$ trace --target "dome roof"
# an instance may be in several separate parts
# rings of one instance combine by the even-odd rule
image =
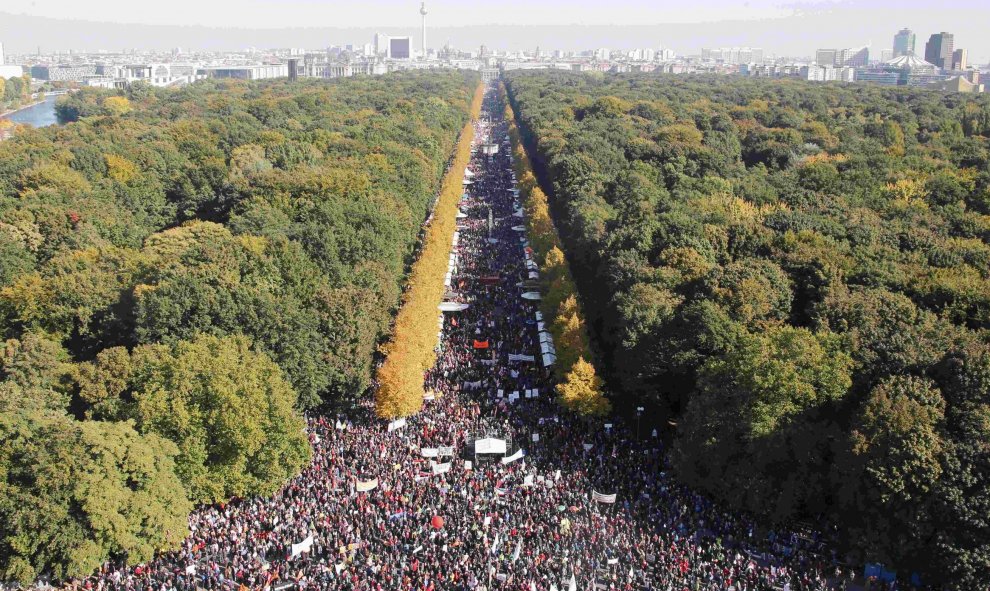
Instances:
[[[912,54],[906,54],[885,62],[884,67],[889,68],[917,70],[935,70],[936,66]]]

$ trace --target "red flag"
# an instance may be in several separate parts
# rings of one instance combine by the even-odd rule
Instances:
[[[488,349],[489,347],[489,342],[488,340],[482,341],[474,340],[473,345],[474,349]]]

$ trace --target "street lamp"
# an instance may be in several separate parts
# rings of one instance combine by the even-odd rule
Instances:
[[[645,408],[639,405],[636,409],[637,423],[637,440],[641,439],[640,438],[640,418]]]

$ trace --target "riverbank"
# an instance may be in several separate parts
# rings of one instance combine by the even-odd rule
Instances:
[[[20,107],[16,109],[10,110],[0,113],[0,119],[5,118],[9,116],[44,103],[47,99],[47,97],[42,99]]]

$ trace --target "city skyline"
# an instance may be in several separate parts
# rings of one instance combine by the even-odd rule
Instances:
[[[923,45],[930,35],[943,31],[954,31],[957,45],[968,48],[970,64],[990,61],[990,42],[979,23],[990,19],[990,8],[973,4],[964,11],[936,11],[923,6],[892,11],[893,3],[884,2],[864,7],[848,3],[810,3],[785,5],[758,1],[742,12],[715,0],[699,3],[692,23],[684,10],[672,10],[664,17],[636,2],[611,3],[607,16],[582,25],[601,4],[548,2],[526,12],[527,26],[514,25],[513,1],[489,16],[465,3],[455,7],[447,0],[429,2],[429,47],[438,48],[448,43],[464,48],[485,44],[498,49],[517,50],[537,46],[567,50],[609,47],[624,49],[644,46],[672,48],[683,54],[699,53],[703,47],[730,46],[760,46],[772,55],[812,56],[818,46],[871,46],[876,51],[891,47],[894,35],[902,28],[912,29],[919,37],[915,54],[924,54]],[[247,47],[323,47],[336,44],[364,43],[371,31],[382,30],[396,36],[413,36],[416,47],[420,47],[420,2],[380,0],[362,6],[378,6],[379,23],[369,23],[364,11],[344,4],[336,17],[320,18],[327,6],[300,0],[294,0],[279,10],[266,9],[271,16],[265,27],[245,27],[245,16],[234,18],[225,26],[217,26],[212,10],[229,3],[213,3],[203,11],[182,11],[185,0],[177,2],[171,14],[183,14],[189,26],[141,23],[148,20],[135,11],[116,11],[117,0],[104,0],[86,5],[89,18],[68,7],[60,19],[50,15],[66,2],[14,2],[8,14],[0,13],[0,38],[5,39],[10,53],[75,49],[81,51],[160,48],[178,46],[209,50],[229,50]],[[286,13],[308,27],[281,27]],[[556,21],[545,18],[546,6],[557,6]],[[261,3],[247,3],[244,13],[250,14]],[[632,15],[638,15],[637,24],[626,24]],[[305,20],[298,19],[304,6],[307,11]],[[327,26],[313,26],[325,20]],[[716,14],[712,8],[725,8]],[[652,17],[658,24],[647,24]]]

